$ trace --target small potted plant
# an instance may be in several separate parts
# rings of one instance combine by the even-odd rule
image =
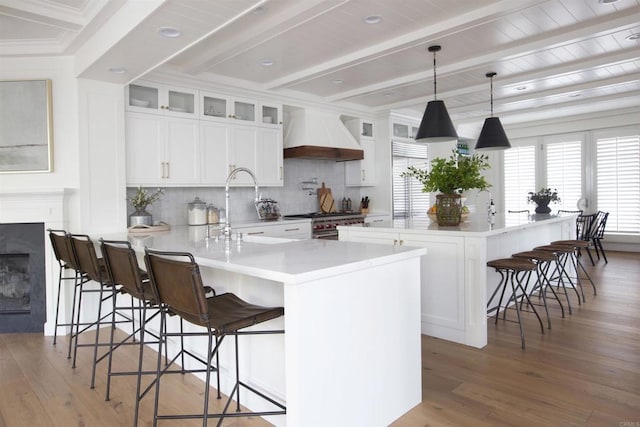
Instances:
[[[411,166],[401,176],[415,178],[423,184],[422,192],[440,192],[436,197],[436,215],[439,226],[457,225],[461,222],[463,209],[461,201],[461,193],[470,189],[484,190],[491,186],[482,175],[482,171],[490,168],[487,154],[475,154],[471,156],[460,156],[455,148],[452,154],[448,159],[442,158],[434,158],[431,162],[430,172]]]
[[[537,192],[528,192],[528,203],[535,203],[537,206],[535,210],[536,213],[543,213],[547,214],[551,212],[551,210],[548,205],[551,203],[557,203],[561,201],[560,197],[558,195],[557,189],[546,188],[542,188]]]
[[[132,197],[127,198],[131,203],[135,210],[129,217],[129,226],[142,225],[152,225],[153,223],[151,214],[145,210],[148,206],[159,200],[162,195],[164,190],[159,188],[151,194],[144,188],[138,187],[136,191]]]

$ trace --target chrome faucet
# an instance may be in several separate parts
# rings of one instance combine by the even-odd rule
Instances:
[[[477,195],[478,197],[481,193],[486,192],[487,192],[489,196],[489,199],[487,203],[487,217],[490,219],[494,216],[496,212],[495,210],[495,206],[491,192],[489,190],[483,189],[485,190],[480,190]]]
[[[225,187],[225,204],[226,220],[225,225],[223,231],[225,237],[225,241],[231,241],[231,226],[230,222],[229,201],[229,193],[230,181],[236,176],[238,172],[245,172],[250,175],[253,180],[255,189],[255,202],[260,201],[259,187],[256,178],[254,174],[250,169],[243,167],[239,167],[232,170],[229,174],[226,180]]]

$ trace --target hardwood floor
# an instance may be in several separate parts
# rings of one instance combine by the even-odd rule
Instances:
[[[640,427],[640,254],[607,252],[609,263],[601,261],[588,270],[599,288],[597,297],[586,287],[587,301],[579,307],[574,295],[574,313],[562,320],[559,309],[551,307],[552,327],[542,335],[532,314],[525,314],[527,349],[521,351],[518,324],[501,322],[489,324],[489,344],[481,350],[423,336],[423,402],[394,423],[394,427],[443,426],[590,426]],[[74,370],[66,356],[66,342],[63,336],[54,347],[51,338],[36,334],[0,334],[0,427],[35,426],[132,426],[135,377],[119,377],[112,380],[111,401],[104,401],[106,363],[100,363],[94,390],[89,389],[90,367],[90,350],[79,351],[78,367]],[[203,393],[200,381],[191,376],[171,375],[163,388],[163,409],[169,411],[178,408],[198,412]],[[118,352],[117,366],[133,369],[136,365],[136,351],[130,347]],[[153,396],[146,396],[141,405],[140,426],[152,425]],[[269,424],[258,418],[243,418],[225,421],[224,426],[263,426]],[[196,421],[165,421],[159,425],[188,426],[202,425]],[[155,362],[154,354],[150,350],[145,361],[151,368]]]

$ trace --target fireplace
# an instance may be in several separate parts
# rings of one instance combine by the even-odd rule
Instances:
[[[19,223],[15,224],[0,224],[0,333],[13,332],[43,332],[46,319],[46,291],[44,223]]]
[[[46,228],[65,229],[67,225],[64,219],[65,196],[69,194],[63,189],[4,189],[0,193],[0,228],[28,225],[30,230],[21,233],[17,239],[11,234],[8,239],[11,243],[7,249],[5,243],[0,243],[0,254],[5,254],[5,259],[0,262],[0,271],[4,271],[2,283],[10,279],[10,284],[0,285],[0,291],[5,295],[3,308],[0,307],[0,328],[4,328],[10,312],[12,316],[25,316],[27,311],[38,315],[37,328],[30,323],[24,321],[24,317],[15,317],[20,325],[32,327],[37,331],[43,331],[44,322],[44,335],[53,335],[58,276],[58,267],[46,232]],[[61,313],[69,312],[72,299],[72,289],[69,287],[61,292]],[[42,247],[39,255],[31,246],[21,242],[27,236],[32,237]],[[25,279],[28,275],[30,285],[25,289],[22,285],[19,291],[17,281]],[[40,291],[33,287],[37,281]],[[7,327],[3,331],[14,330]],[[36,299],[41,297],[41,303]],[[6,278],[10,273],[11,279]],[[24,268],[25,263],[30,266]]]

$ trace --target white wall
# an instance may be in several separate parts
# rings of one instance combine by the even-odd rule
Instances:
[[[65,224],[77,224],[79,220],[79,201],[76,190],[79,186],[79,147],[78,124],[77,83],[73,75],[73,60],[69,57],[13,58],[6,58],[0,57],[0,80],[45,79],[52,79],[53,131],[53,172],[47,173],[22,173],[0,174],[0,192],[8,192],[14,190],[69,189],[65,210]]]

